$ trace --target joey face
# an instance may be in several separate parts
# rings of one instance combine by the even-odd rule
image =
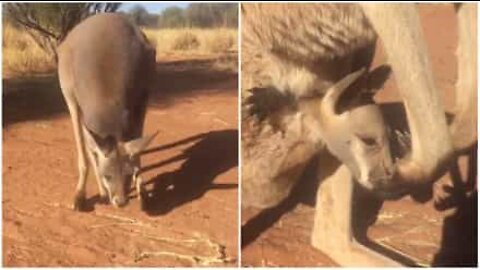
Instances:
[[[361,101],[352,106],[343,110],[343,112],[337,112],[337,107],[343,92],[357,80],[362,75],[363,71],[361,70],[348,75],[333,86],[328,90],[321,103],[316,117],[321,128],[322,138],[324,140],[329,151],[348,167],[355,179],[363,186],[368,189],[377,191],[381,194],[386,195],[392,191],[391,181],[393,177],[394,170],[387,133],[387,128],[380,110],[371,97],[366,99],[364,95]],[[360,93],[365,89],[351,89]]]

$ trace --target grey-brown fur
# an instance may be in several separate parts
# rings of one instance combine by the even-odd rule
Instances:
[[[243,4],[242,9],[242,172],[243,203],[261,206],[271,206],[286,197],[312,156],[326,149],[326,126],[329,121],[318,122],[321,118],[317,109],[328,88],[347,75],[361,68],[369,68],[373,57],[376,37],[358,5],[300,4]],[[361,77],[351,86],[343,100],[361,102],[359,96],[379,86],[373,86],[368,73]],[[362,104],[352,104],[346,108],[363,107],[373,103],[371,96]],[[364,108],[371,111],[370,107]]]
[[[148,88],[150,81],[153,77],[155,52],[138,29],[125,20],[121,15],[113,14],[103,14],[89,18],[73,29],[58,49],[60,65],[69,65],[70,76],[81,79],[72,81],[72,85],[65,85],[64,88],[73,92],[81,111],[84,123],[89,130],[101,137],[113,136],[117,141],[127,141],[139,136],[139,134],[131,134],[132,129],[140,129],[133,126],[138,125],[137,120],[143,120],[148,93]],[[76,50],[70,50],[73,45]]]
[[[107,197],[116,207],[126,204],[130,180],[133,176],[138,191],[141,192],[141,181],[137,174],[140,165],[138,154],[153,138],[142,138],[142,133],[149,88],[155,72],[155,51],[148,43],[144,35],[123,16],[116,14],[97,14],[83,21],[72,30],[58,48],[58,71],[61,88],[71,115],[77,150],[79,166],[79,177],[73,207],[79,211],[83,206],[85,199],[85,184],[89,166],[87,155],[94,170],[101,197]]]

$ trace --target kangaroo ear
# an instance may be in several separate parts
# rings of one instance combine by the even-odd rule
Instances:
[[[129,141],[122,144],[123,150],[124,148],[125,153],[132,157],[139,154],[141,152],[152,142],[154,138],[159,132],[159,130],[152,135]]]
[[[86,145],[92,150],[96,153],[100,153],[104,155],[102,156],[107,156],[110,152],[114,150],[115,146],[115,140],[112,136],[108,136],[105,138],[103,138],[97,135],[93,132],[88,129],[87,127],[83,126],[83,132]]]
[[[368,83],[367,88],[371,91],[373,96],[378,90],[379,90],[383,88],[383,86],[390,76],[392,72],[391,66],[387,65],[382,65],[369,72],[368,77]]]
[[[340,111],[344,111],[362,105],[375,103],[374,98],[373,98],[379,90],[383,89],[384,84],[388,80],[390,75],[391,75],[392,71],[389,65],[382,65],[370,71],[366,75],[364,79],[364,85],[360,85],[360,91],[353,91],[347,92],[347,95],[350,94],[350,97],[343,98],[339,104]]]

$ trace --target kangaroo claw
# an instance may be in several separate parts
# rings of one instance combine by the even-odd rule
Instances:
[[[85,193],[77,193],[74,198],[73,206],[73,210],[76,211],[81,211],[85,209],[86,202],[86,198]]]

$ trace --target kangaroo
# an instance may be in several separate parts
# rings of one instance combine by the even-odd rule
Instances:
[[[293,103],[282,106],[292,106],[277,113],[279,120],[271,122],[272,114],[267,116],[267,120],[258,118],[259,113],[266,111],[263,104],[265,91],[272,98],[272,93],[265,89],[254,89],[243,105],[246,110],[242,124],[242,199],[244,204],[264,208],[271,207],[287,196],[310,159],[316,154],[327,151],[333,154],[345,163],[361,184],[367,188],[387,195],[399,190],[387,190],[393,186],[387,183],[392,177],[394,167],[388,142],[388,132],[379,108],[372,100],[373,92],[364,93],[365,89],[360,92],[361,96],[352,96],[349,101],[357,104],[350,108],[340,112],[336,109],[341,106],[343,96],[356,89],[358,81],[363,77],[373,75],[375,71],[365,74],[367,69],[363,68],[349,74],[329,88],[323,96],[286,101]],[[277,105],[283,102],[276,100]],[[378,89],[367,88],[371,91]]]
[[[58,47],[58,72],[61,89],[71,116],[78,157],[79,176],[73,204],[74,210],[82,210],[85,206],[86,195],[85,186],[89,168],[87,156],[94,170],[98,186],[100,197],[109,200],[116,208],[127,204],[127,193],[133,179],[140,198],[144,193],[141,179],[138,175],[140,166],[139,153],[146,148],[156,135],[142,137],[149,88],[155,71],[155,51],[147,42],[145,36],[122,15],[108,13],[91,16],[75,27]]]
[[[366,187],[384,193],[395,191],[390,183],[394,169],[387,136],[387,130],[380,112],[372,98],[375,91],[381,88],[389,73],[389,68],[384,66],[368,72],[373,58],[376,37],[372,29],[358,27],[369,23],[356,5],[293,4],[289,5],[275,4],[255,5],[247,4],[242,6],[242,39],[242,65],[243,105],[246,111],[242,124],[243,176],[244,198],[246,204],[257,201],[259,206],[268,207],[287,196],[307,162],[313,155],[323,149],[328,150],[347,165],[359,182]],[[283,133],[269,132],[268,127],[279,125],[258,121],[256,112],[267,112],[269,119],[280,118]],[[259,92],[269,93],[267,96],[291,96],[290,101],[283,102],[279,99],[265,103],[265,96]],[[269,184],[278,183],[279,187],[266,189],[252,187],[264,182]],[[293,108],[269,112],[264,103],[272,104],[276,108]],[[335,28],[321,29],[338,16]],[[282,26],[296,27],[297,31],[283,31]],[[265,197],[258,194],[264,192],[271,202],[259,202]],[[257,89],[257,94],[251,95],[249,89]],[[305,21],[301,24],[293,24],[300,18]],[[302,126],[297,133],[293,132],[296,126]],[[335,39],[335,35],[341,35],[342,39]],[[294,105],[283,105],[289,102]]]

